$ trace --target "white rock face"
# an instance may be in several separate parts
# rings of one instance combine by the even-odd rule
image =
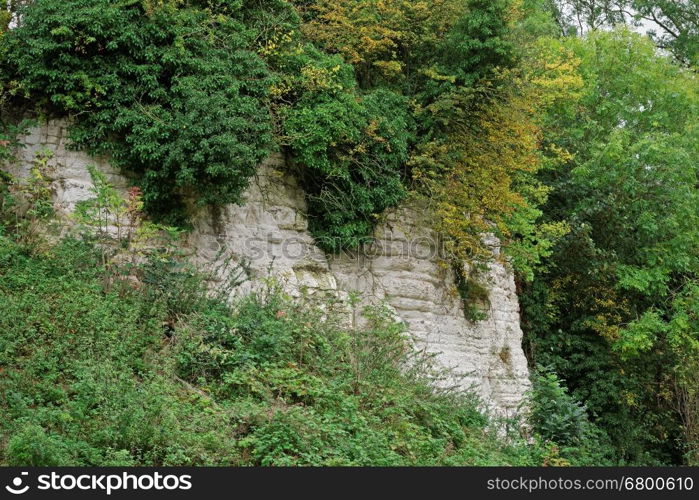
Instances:
[[[293,177],[283,171],[284,161],[280,155],[274,155],[262,164],[243,196],[243,203],[239,205],[227,205],[220,208],[203,210],[193,221],[194,230],[188,235],[187,243],[194,253],[194,260],[202,267],[215,269],[224,261],[229,260],[245,267],[251,280],[237,288],[235,294],[243,294],[260,285],[262,280],[272,277],[281,283],[289,294],[296,296],[303,292],[336,296],[338,289],[325,253],[318,248],[308,230],[304,195]],[[222,278],[227,278],[225,269]]]
[[[103,158],[92,157],[83,152],[68,150],[69,138],[66,124],[61,121],[50,121],[49,123],[30,129],[27,135],[20,139],[23,146],[17,150],[17,163],[8,166],[7,171],[16,176],[27,176],[37,156],[46,154],[50,157],[47,164],[50,168],[50,177],[54,200],[54,206],[58,214],[66,214],[72,212],[76,203],[95,197],[91,190],[93,186],[87,167],[93,165],[103,172],[110,183],[119,190],[125,190],[129,184],[127,180]]]
[[[436,355],[435,361],[453,374],[444,384],[450,385],[457,384],[474,389],[492,409],[500,414],[513,415],[529,386],[527,362],[521,346],[522,332],[520,327],[519,306],[512,274],[503,263],[497,261],[490,263],[486,272],[479,279],[488,290],[488,299],[483,308],[484,320],[472,321],[466,319],[461,299],[456,289],[454,272],[440,257],[438,238],[425,219],[425,211],[412,204],[390,212],[374,231],[375,243],[362,253],[332,257],[330,261],[331,271],[337,281],[338,288],[345,291],[358,291],[367,303],[382,301],[394,309],[398,317],[405,321],[417,346]]]
[[[474,389],[492,410],[501,415],[514,415],[529,385],[527,365],[521,346],[522,334],[519,322],[519,306],[512,274],[501,261],[491,263],[484,277],[489,293],[483,321],[472,322],[466,319],[455,285],[453,271],[441,261],[436,235],[414,202],[386,214],[375,230],[375,243],[358,253],[328,256],[316,246],[308,230],[304,194],[293,177],[284,171],[284,159],[274,155],[261,166],[246,192],[242,204],[204,210],[194,219],[194,230],[188,235],[186,243],[195,261],[201,266],[219,269],[222,279],[235,268],[221,263],[244,264],[251,280],[235,289],[237,295],[261,285],[263,279],[271,276],[280,281],[292,295],[306,293],[343,302],[350,292],[357,292],[365,304],[386,303],[406,325],[417,346],[435,354],[435,362],[453,372],[450,382]],[[22,141],[27,147],[20,151],[20,161],[9,169],[16,174],[27,174],[36,153],[47,149],[54,152],[49,164],[53,166],[52,185],[57,211],[69,213],[78,201],[90,198],[92,184],[86,166],[94,165],[102,170],[116,187],[124,190],[129,183],[104,160],[66,149],[67,132],[65,123],[54,121],[32,129]]]

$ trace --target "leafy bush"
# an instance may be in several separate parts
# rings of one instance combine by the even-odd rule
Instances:
[[[533,387],[528,397],[529,413],[528,421],[535,433],[545,440],[554,443],[559,460],[577,465],[589,465],[593,466],[614,465],[613,460],[615,454],[607,435],[590,422],[586,407],[569,395],[559,379],[554,373],[540,370],[533,375]]]
[[[220,463],[233,446],[223,429],[223,415],[208,413],[199,398],[185,392],[167,376],[167,359],[160,354],[166,312],[162,304],[137,291],[104,292],[99,255],[90,246],[75,240],[67,240],[45,257],[31,256],[5,236],[0,241],[0,365],[3,375],[0,385],[0,405],[4,417],[0,425],[3,445],[0,449],[0,462],[15,465],[114,465],[184,463],[198,464]]]
[[[363,93],[358,90],[352,67],[336,56],[327,56],[294,36],[283,37],[277,42],[270,42],[263,51],[270,64],[279,73],[279,79],[272,92],[276,100],[275,107],[281,120],[282,138],[308,197],[309,226],[321,248],[335,252],[347,248],[356,248],[369,239],[378,216],[388,208],[396,205],[406,196],[404,165],[408,157],[414,126],[408,110],[408,100],[385,88]]]
[[[235,424],[240,433],[239,447],[246,463],[254,465],[383,465],[519,463],[535,464],[540,458],[537,447],[530,449],[519,441],[504,445],[488,427],[488,419],[477,410],[476,401],[464,394],[441,392],[430,385],[424,359],[414,354],[404,334],[402,325],[394,323],[389,313],[382,308],[366,310],[369,327],[364,330],[347,330],[337,316],[314,308],[308,303],[285,297],[273,283],[271,288],[243,299],[236,307],[232,318],[209,312],[193,315],[176,336],[175,356],[179,376],[190,383],[206,388],[214,399],[225,407],[234,409]]]
[[[271,120],[264,102],[271,79],[261,59],[249,49],[253,36],[235,17],[239,9],[225,2],[210,10],[175,2],[152,2],[104,0],[47,0],[30,3],[26,8],[21,26],[7,33],[3,40],[7,49],[7,63],[30,97],[40,108],[75,118],[71,134],[77,145],[94,153],[109,154],[115,164],[136,174],[143,189],[146,208],[150,213],[182,223],[183,196],[192,194],[201,203],[235,202],[259,163],[268,154],[271,137]]]
[[[410,134],[408,115],[401,111],[405,107],[404,98],[383,89],[362,97],[343,92],[331,97],[323,95],[306,96],[295,106],[284,113],[285,127],[294,161],[301,169],[301,174],[309,199],[309,226],[320,246],[334,252],[347,248],[355,248],[367,241],[380,214],[406,197],[406,191],[402,183],[403,165],[407,159]]]

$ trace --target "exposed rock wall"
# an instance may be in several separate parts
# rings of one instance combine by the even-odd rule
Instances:
[[[54,207],[59,214],[66,214],[72,212],[76,203],[95,197],[91,190],[93,186],[87,167],[93,165],[103,172],[110,183],[115,187],[124,191],[128,185],[128,181],[103,158],[92,157],[83,152],[68,150],[69,139],[67,127],[63,121],[51,121],[40,126],[31,128],[21,140],[23,147],[19,148],[16,155],[18,162],[8,165],[7,170],[15,176],[26,176],[29,172],[37,157],[47,155],[54,201]]]
[[[513,276],[501,262],[492,262],[479,278],[489,292],[482,311],[484,319],[477,321],[468,320],[465,316],[462,301],[456,289],[454,271],[441,259],[439,240],[425,219],[425,212],[413,204],[390,212],[375,230],[375,243],[364,252],[350,256],[342,255],[331,258],[330,267],[339,289],[346,291],[358,291],[366,302],[384,301],[396,311],[397,316],[408,324],[410,333],[418,346],[436,354],[436,361],[452,373],[451,380],[445,380],[446,384],[459,383],[473,388],[500,413],[511,413],[515,411],[529,385],[527,363],[521,346],[522,334],[520,326],[519,307]]]
[[[374,244],[359,253],[328,256],[317,247],[307,228],[305,195],[292,176],[285,172],[283,157],[274,156],[262,165],[246,192],[242,204],[204,210],[194,219],[194,230],[188,235],[186,243],[195,261],[204,266],[215,266],[225,260],[246,265],[251,280],[237,289],[235,293],[244,293],[271,275],[281,282],[291,294],[307,293],[344,300],[350,292],[358,292],[364,303],[386,302],[407,325],[416,345],[436,354],[436,362],[453,371],[454,381],[473,388],[491,408],[501,414],[514,414],[529,384],[526,361],[521,346],[522,334],[519,323],[519,307],[512,274],[501,262],[492,262],[484,276],[490,291],[483,320],[475,322],[466,319],[455,286],[454,274],[440,259],[438,240],[420,209],[411,203],[387,213],[376,229]],[[22,139],[26,147],[20,150],[18,164],[9,169],[17,174],[27,173],[36,153],[47,149],[52,151],[52,186],[58,212],[70,212],[77,201],[90,198],[92,184],[86,167],[91,164],[101,169],[116,187],[124,189],[129,183],[105,161],[66,148],[68,139],[65,123],[53,121],[33,129]]]

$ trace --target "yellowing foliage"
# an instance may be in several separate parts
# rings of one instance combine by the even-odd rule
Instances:
[[[450,132],[446,138],[439,138],[422,145],[412,159],[413,173],[418,189],[429,199],[436,214],[438,228],[447,238],[447,248],[453,257],[460,260],[487,258],[491,254],[483,242],[483,233],[495,233],[507,244],[517,236],[513,221],[518,211],[530,213],[547,197],[547,189],[537,182],[533,176],[542,166],[568,161],[572,155],[558,147],[542,148],[540,118],[546,108],[559,99],[576,99],[583,82],[577,70],[579,63],[570,53],[552,43],[542,43],[532,52],[523,69],[502,71],[497,75],[498,85],[492,84],[475,95],[471,91],[460,89],[427,107],[425,111],[434,115],[448,114],[445,127]],[[567,225],[553,223],[532,230],[540,240],[559,237],[567,231]],[[528,250],[531,254],[525,259],[535,263],[538,259],[537,252],[548,251],[552,242],[537,241],[537,248]],[[440,80],[449,80],[445,75],[440,75]],[[479,103],[487,99],[487,106]]]
[[[303,33],[328,51],[341,54],[347,62],[352,63],[366,73],[376,68],[385,76],[395,76],[401,72],[408,71],[409,60],[412,55],[419,52],[417,47],[434,43],[444,35],[452,24],[465,9],[465,2],[457,0],[412,1],[404,0],[317,0],[306,8],[313,18],[303,26]]]

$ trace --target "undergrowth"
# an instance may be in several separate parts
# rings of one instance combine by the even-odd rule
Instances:
[[[137,244],[139,231],[125,222],[119,231],[113,215],[122,213],[123,205],[99,202],[110,199],[108,185],[96,188],[97,197],[84,208],[72,233],[60,240],[48,240],[43,232],[29,229],[42,221],[25,224],[27,195],[37,191],[43,194],[41,178],[20,182],[6,175],[1,184],[0,243],[0,435],[0,465],[102,465],[345,465],[529,465],[570,463],[555,445],[508,431],[480,411],[479,400],[469,393],[436,388],[429,356],[414,350],[402,325],[383,306],[362,310],[368,322],[364,328],[349,328],[345,311],[326,302],[322,308],[310,298],[290,298],[271,278],[265,287],[230,304],[211,288],[205,276],[171,250],[175,243]],[[109,227],[119,241],[108,243]],[[140,220],[140,214],[132,213],[125,221]],[[139,208],[139,198],[123,201]],[[43,197],[30,203],[46,203]]]

